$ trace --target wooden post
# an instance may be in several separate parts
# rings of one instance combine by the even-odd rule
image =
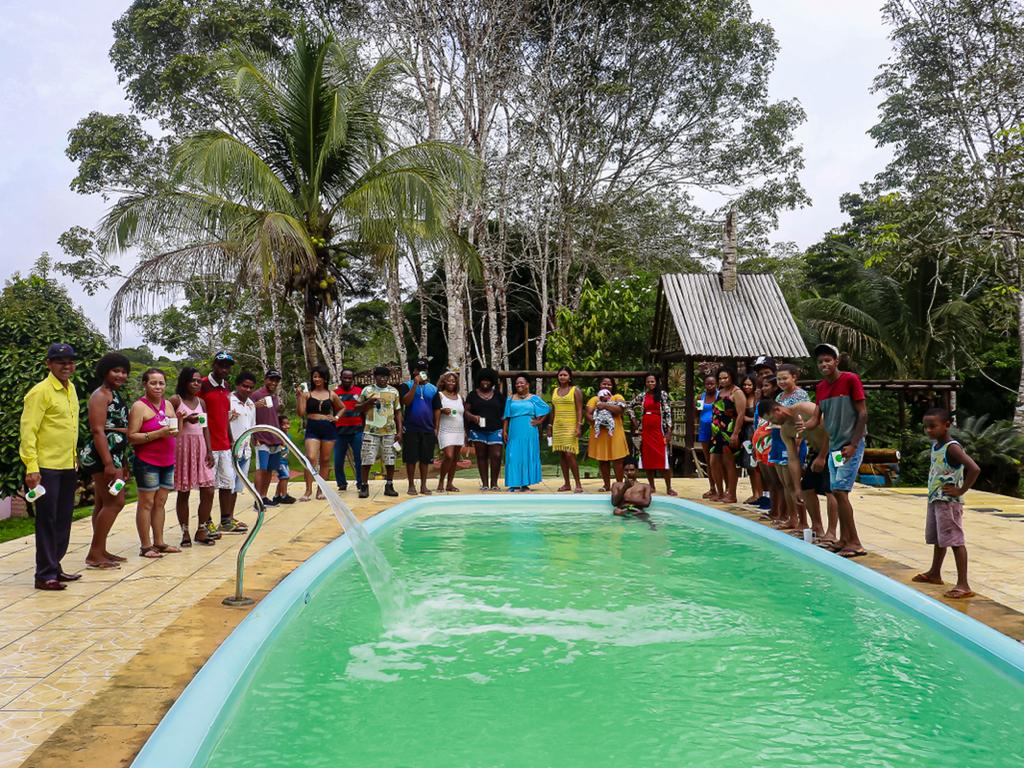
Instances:
[[[695,373],[695,362],[693,357],[687,357],[685,363],[685,373],[686,379],[684,388],[685,394],[686,434],[685,432],[684,476],[688,477],[696,475],[696,468],[693,461],[693,451],[695,443],[695,387],[694,383]]]

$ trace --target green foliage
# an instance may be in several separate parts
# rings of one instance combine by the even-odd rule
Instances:
[[[987,415],[967,417],[951,431],[952,436],[962,444],[964,449],[979,466],[981,471],[976,487],[981,490],[1010,495],[1017,493],[1021,480],[1022,461],[1024,461],[1024,438],[1011,421],[1001,421],[991,422]]]
[[[546,352],[546,369],[553,370],[564,364],[575,370],[643,370],[649,366],[650,335],[653,324],[654,300],[654,286],[649,278],[638,277],[593,285],[588,279],[582,291],[577,309],[563,308],[557,312],[555,329],[548,337]]]
[[[71,301],[66,291],[46,275],[46,262],[40,262],[33,273],[26,277],[15,274],[7,283],[0,295],[0,496],[12,495],[21,487],[24,469],[19,457],[19,426],[24,396],[31,387],[46,376],[45,355],[48,345],[58,341],[70,344],[76,351],[80,363],[72,380],[77,388],[82,408],[80,441],[88,435],[84,406],[92,388],[92,372],[95,361],[107,351],[107,344],[91,323]]]
[[[140,120],[134,115],[108,115],[93,111],[80,121],[68,134],[67,157],[78,164],[78,172],[71,182],[71,189],[82,194],[101,192],[112,189],[136,189],[148,187],[161,173],[161,167],[165,159],[162,146],[142,128]]]

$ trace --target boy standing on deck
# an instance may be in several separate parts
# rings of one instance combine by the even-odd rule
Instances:
[[[972,487],[980,472],[979,468],[958,442],[949,438],[951,419],[948,411],[942,408],[933,408],[926,412],[923,419],[925,432],[932,441],[928,486],[928,501],[925,534],[926,543],[934,545],[931,569],[913,577],[912,582],[944,585],[940,571],[948,547],[952,547],[957,571],[957,582],[954,588],[944,593],[946,598],[959,599],[973,596],[967,577],[968,560],[963,527],[963,511],[962,496]]]

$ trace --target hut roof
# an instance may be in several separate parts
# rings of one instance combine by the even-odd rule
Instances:
[[[782,358],[808,357],[809,353],[779,286],[773,276],[764,274],[739,274],[736,290],[725,291],[718,273],[663,274],[658,289],[652,351],[658,359],[693,357],[710,359],[723,358],[750,358],[764,354]]]

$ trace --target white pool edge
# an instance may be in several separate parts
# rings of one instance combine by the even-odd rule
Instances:
[[[347,536],[334,540],[293,571],[258,604],[215,651],[176,700],[132,762],[132,768],[179,768],[197,765],[209,755],[232,694],[253,670],[255,660],[291,611],[306,601],[307,595],[351,549]],[[676,508],[770,542],[843,575],[864,586],[881,598],[911,611],[1024,684],[1024,645],[996,630],[878,572],[745,518],[687,500],[659,496],[655,502],[658,511]],[[424,507],[444,505],[453,499],[443,497],[409,499],[363,522],[370,534]],[[555,502],[560,509],[594,503],[594,497],[537,494],[514,499],[517,504],[531,506]],[[459,503],[472,498],[472,494],[459,498]]]

